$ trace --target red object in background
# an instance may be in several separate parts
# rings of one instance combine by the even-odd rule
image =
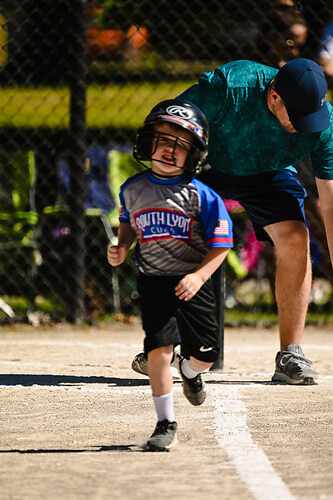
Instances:
[[[240,252],[240,258],[245,268],[251,273],[256,274],[258,270],[258,266],[259,258],[260,254],[265,250],[266,246],[262,241],[258,241],[255,235],[251,221],[247,221],[247,226],[246,230],[244,234],[244,243],[243,247]]]

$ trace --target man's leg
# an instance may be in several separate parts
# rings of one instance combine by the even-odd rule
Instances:
[[[311,265],[309,249],[309,238],[308,231],[305,224],[300,221],[284,221],[264,227],[274,243],[276,255],[276,271],[275,292],[279,315],[280,343],[281,352],[290,344],[300,344],[304,328],[311,287]]]
[[[313,384],[317,374],[310,368],[311,362],[306,359],[300,345],[305,323],[311,287],[311,265],[309,247],[309,236],[305,223],[298,221],[284,221],[264,227],[275,245],[276,257],[276,276],[275,291],[279,317],[280,343],[280,351],[277,355],[276,362],[276,371],[272,380],[286,382],[292,384]]]

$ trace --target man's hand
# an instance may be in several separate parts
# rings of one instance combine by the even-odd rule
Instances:
[[[110,265],[115,266],[117,266],[123,263],[126,257],[127,252],[126,249],[126,245],[124,244],[114,246],[110,246],[107,251],[107,259]]]

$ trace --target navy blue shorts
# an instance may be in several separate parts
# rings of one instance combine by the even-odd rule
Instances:
[[[238,201],[245,209],[252,223],[257,238],[260,242],[266,240],[271,241],[263,227],[282,221],[297,220],[305,222],[304,205],[304,200],[307,195],[306,191],[296,178],[296,174],[289,170],[283,169],[283,170],[268,172],[260,174],[248,176],[231,176],[221,173],[210,171],[202,172],[198,178],[218,193],[224,199],[229,199]]]

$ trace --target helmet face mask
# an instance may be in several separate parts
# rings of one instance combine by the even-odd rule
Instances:
[[[192,143],[186,139],[175,135],[159,131],[154,131],[152,139],[152,149],[151,156],[152,160],[156,160],[160,163],[171,164],[176,167],[184,169],[187,159],[186,157],[185,163],[181,165],[177,165],[176,155],[175,154],[176,150],[181,150],[186,156],[190,152],[192,147]],[[157,151],[160,146],[167,146],[171,151],[171,161],[164,161],[163,159],[154,157]]]
[[[174,166],[184,169],[185,172],[193,175],[200,172],[202,163],[207,155],[208,133],[208,125],[204,115],[197,107],[188,102],[175,99],[163,101],[153,108],[145,120],[144,124],[138,131],[135,142],[133,153],[134,158],[148,168],[143,162],[154,160],[154,156],[159,141],[163,140],[163,136],[167,136],[167,141],[174,141],[173,152],[178,147],[182,147],[187,150],[187,156],[184,165],[177,165],[173,153],[172,156]],[[165,123],[176,126],[174,135],[169,133],[165,134],[156,130],[156,125]],[[191,136],[191,142],[182,137],[182,130],[187,132],[186,136]],[[171,163],[165,161],[157,160],[163,163]]]

